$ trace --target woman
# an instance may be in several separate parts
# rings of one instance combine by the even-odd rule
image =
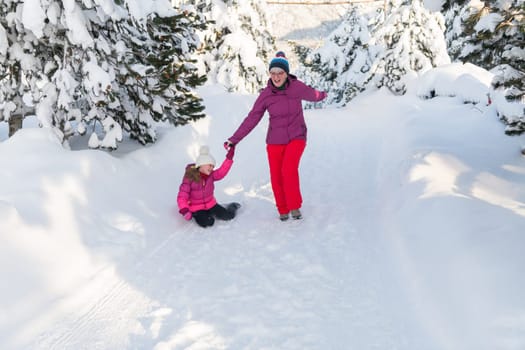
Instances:
[[[270,168],[271,183],[280,220],[284,221],[288,219],[290,215],[295,219],[302,219],[301,209],[302,201],[299,177],[299,167],[300,159],[306,146],[307,129],[303,115],[302,100],[314,102],[322,100],[326,97],[326,93],[313,89],[297,79],[297,77],[289,73],[289,65],[284,53],[280,50],[271,61],[269,67],[270,79],[256,100],[250,112],[232,136],[225,143],[226,149],[237,144],[255,128],[267,110],[269,114],[269,125],[266,138],[268,159]]]

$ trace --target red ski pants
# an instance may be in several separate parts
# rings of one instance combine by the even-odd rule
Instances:
[[[290,210],[300,209],[302,202],[302,198],[300,190],[299,171],[299,162],[306,146],[306,140],[293,140],[285,145],[267,145],[267,150],[272,188],[278,211],[281,214],[289,213]]]

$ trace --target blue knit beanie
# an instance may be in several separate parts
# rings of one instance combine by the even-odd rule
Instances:
[[[271,61],[269,66],[269,70],[270,70],[275,67],[277,67],[282,69],[287,73],[285,74],[289,74],[289,66],[288,61],[283,51],[278,51],[275,56]]]

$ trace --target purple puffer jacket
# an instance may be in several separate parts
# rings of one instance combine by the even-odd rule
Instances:
[[[286,88],[281,90],[273,86],[271,80],[269,80],[267,86],[260,94],[254,104],[252,109],[233,135],[229,139],[232,143],[236,144],[252,131],[262,118],[267,109],[269,113],[269,125],[266,140],[266,144],[288,144],[291,140],[298,139],[302,139],[306,140],[307,129],[304,118],[302,104],[302,100],[314,102],[320,101],[326,97],[326,93],[317,90],[309,86],[298,80],[295,76],[290,74],[286,83]]]
[[[185,177],[183,179],[182,183],[179,188],[179,192],[177,197],[177,201],[179,209],[188,208],[191,212],[195,212],[199,210],[205,210],[210,209],[217,204],[217,202],[214,196],[214,182],[220,180],[226,176],[230,169],[233,163],[233,160],[225,159],[221,166],[215,170],[205,179],[203,179],[199,182],[192,181]],[[195,166],[191,164],[187,166]]]

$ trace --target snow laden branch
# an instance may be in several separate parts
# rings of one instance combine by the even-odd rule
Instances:
[[[406,78],[419,74],[439,65],[450,63],[443,34],[444,30],[443,17],[438,13],[432,13],[425,8],[420,0],[416,1],[390,2],[386,13],[384,6],[378,6],[376,11],[355,5],[350,8],[340,25],[331,34],[323,46],[315,50],[298,47],[297,51],[305,67],[299,74],[309,83],[323,88],[329,92],[329,99],[326,104],[344,105],[358,94],[366,89],[385,87],[398,96],[406,93]]]
[[[106,0],[95,3],[88,1],[59,1],[21,0],[0,3],[0,120],[7,120],[16,115],[27,115],[28,111],[34,111],[42,126],[53,128],[63,142],[75,134],[91,133],[89,147],[115,149],[125,132],[143,144],[156,141],[155,127],[160,122],[168,122],[174,125],[181,125],[204,116],[202,101],[192,89],[204,83],[206,77],[198,73],[192,54],[201,45],[196,31],[205,29],[208,22],[194,11],[173,9],[168,0],[146,3],[127,1],[125,7],[121,1]]]

